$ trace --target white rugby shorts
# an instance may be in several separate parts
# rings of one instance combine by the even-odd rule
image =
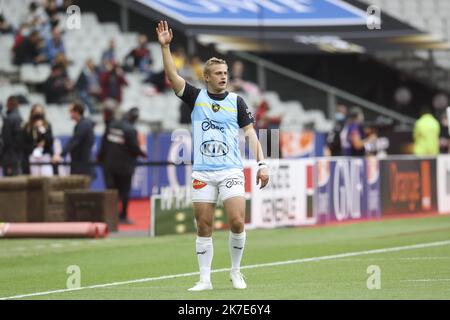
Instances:
[[[220,195],[222,202],[230,198],[238,196],[245,197],[245,180],[243,170],[236,168],[230,169],[215,171],[194,171],[192,174],[192,202],[201,202],[216,203]]]

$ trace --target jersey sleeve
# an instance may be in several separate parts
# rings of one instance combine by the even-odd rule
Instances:
[[[248,107],[242,97],[238,96],[237,99],[237,107],[238,115],[237,115],[239,127],[242,128],[252,123],[255,121],[252,114],[251,113],[248,109]]]
[[[181,100],[185,102],[188,106],[192,113],[193,107],[194,109],[195,102],[201,90],[191,85],[187,82],[185,82],[185,86],[183,90],[182,89],[182,94],[179,96]]]

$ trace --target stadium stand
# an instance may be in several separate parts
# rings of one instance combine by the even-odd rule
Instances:
[[[382,0],[360,0],[362,2],[379,6],[382,11],[396,18],[409,24],[418,29],[431,34],[437,39],[446,41],[450,41],[450,18],[447,14],[450,8],[450,2],[445,0],[431,0],[427,1],[413,0],[400,0],[396,1]],[[378,58],[391,63],[401,70],[407,71],[422,79],[430,79],[429,74],[430,67],[429,60],[433,66],[434,83],[443,90],[448,90],[450,83],[450,53],[449,48],[439,49],[436,50],[431,51],[423,50],[417,50],[412,54],[408,54],[404,52],[380,51],[375,54]]]
[[[52,66],[48,63],[38,64],[23,64],[19,66],[13,64],[13,54],[11,49],[14,43],[14,38],[12,34],[0,35],[0,73],[6,75],[9,83],[2,85],[1,97],[5,98],[11,94],[20,94],[26,97],[27,103],[22,104],[20,111],[25,120],[28,116],[30,106],[35,103],[41,103],[46,105],[49,121],[55,124],[53,132],[57,135],[70,135],[73,127],[70,123],[67,113],[67,104],[46,104],[45,98],[39,89],[50,75]],[[96,64],[100,64],[102,53],[112,38],[116,43],[116,61],[124,61],[127,54],[137,43],[138,34],[133,32],[122,32],[116,22],[100,22],[96,14],[91,12],[81,14],[81,23],[89,32],[82,30],[70,30],[63,33],[63,41],[67,58],[70,62],[67,71],[70,80],[75,82],[78,78],[87,59],[92,58]],[[165,130],[169,131],[180,127],[179,120],[179,100],[170,92],[155,94],[144,81],[144,76],[137,72],[126,72],[126,79],[128,84],[123,91],[123,100],[120,107],[121,111],[125,112],[135,105],[141,109],[141,123],[139,127],[144,133],[152,129],[147,124],[159,124]],[[276,91],[269,91],[258,97],[243,94],[252,109],[264,98],[270,101],[272,115],[282,115],[282,128],[292,128],[301,129],[307,123],[313,122],[316,130],[325,132],[330,130],[333,125],[332,121],[328,120],[323,112],[318,110],[305,110],[300,102],[295,100],[282,101]],[[29,0],[19,3],[12,0],[4,0],[2,4],[4,12],[8,12],[8,17],[13,26],[17,29],[27,14],[28,6],[33,1]],[[151,71],[155,73],[162,71],[163,67],[158,42],[149,42],[148,47],[153,59]],[[94,114],[93,118],[97,123],[95,130],[97,134],[101,134],[104,128],[99,114]],[[59,27],[64,30],[66,15],[59,13]]]

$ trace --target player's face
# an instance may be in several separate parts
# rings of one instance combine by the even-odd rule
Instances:
[[[208,90],[214,93],[221,93],[225,92],[227,86],[228,76],[228,69],[227,65],[223,64],[217,64],[211,66],[209,72],[205,74],[205,79],[207,83],[208,87]]]

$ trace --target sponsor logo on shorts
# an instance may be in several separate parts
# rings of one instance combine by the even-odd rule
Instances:
[[[224,156],[229,153],[229,148],[225,142],[213,140],[210,140],[203,142],[200,147],[200,151],[204,156],[213,157],[217,157]]]
[[[214,130],[218,130],[223,133],[225,132],[225,128],[221,122],[219,122],[206,118],[202,123],[202,129],[203,131]]]
[[[243,181],[240,179],[236,179],[232,178],[227,180],[225,186],[228,188],[230,188],[236,185],[240,185],[243,186]]]
[[[193,184],[193,188],[196,189],[201,189],[207,185],[205,182],[200,181],[196,179],[194,179]]]

